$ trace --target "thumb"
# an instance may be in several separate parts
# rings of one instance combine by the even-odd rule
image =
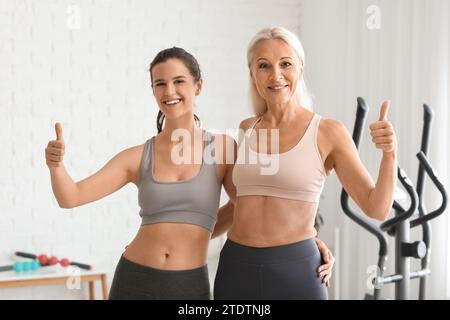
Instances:
[[[58,121],[55,125],[55,129],[57,138],[57,141],[64,141],[63,137],[62,128],[61,124]]]
[[[385,100],[382,105],[381,108],[380,112],[380,116],[379,121],[385,121],[387,120],[387,116],[390,106],[390,100]]]

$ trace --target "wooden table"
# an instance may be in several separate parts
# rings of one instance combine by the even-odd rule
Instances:
[[[84,282],[88,282],[89,288],[89,300],[95,300],[95,294],[94,285],[95,281],[101,281],[103,299],[108,299],[107,283],[106,278],[106,273],[97,271],[87,271],[78,269],[80,273],[74,274],[70,274],[64,268],[56,269],[50,269],[54,267],[45,267],[33,272],[16,273],[12,271],[0,272],[0,288],[8,288],[30,286],[53,285],[65,285],[70,278],[79,277],[80,281],[80,284]]]

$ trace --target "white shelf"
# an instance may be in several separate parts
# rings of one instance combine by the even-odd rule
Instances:
[[[82,276],[97,275],[106,273],[105,270],[90,270],[90,271],[78,268],[76,270],[74,265],[71,269],[59,266],[51,266],[49,267],[42,267],[35,271],[22,272],[18,273],[11,271],[0,272],[0,282],[15,280],[19,281],[24,280],[47,279],[64,277],[81,275]]]

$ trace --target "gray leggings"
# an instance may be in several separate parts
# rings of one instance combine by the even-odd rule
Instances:
[[[265,299],[269,300],[284,299],[305,299],[324,300],[328,299],[327,289],[318,276],[317,269],[321,264],[321,256],[314,239],[309,239],[291,244],[272,247],[259,248],[242,245],[228,239],[225,244],[220,254],[219,263],[214,285],[214,299],[220,300],[245,299],[254,300]]]
[[[207,265],[193,269],[177,271],[157,269],[135,263],[128,260],[122,256],[116,268],[110,292],[109,300],[187,300],[210,300],[210,289]]]

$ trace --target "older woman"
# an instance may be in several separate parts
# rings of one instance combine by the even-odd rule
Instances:
[[[228,234],[228,238],[221,252],[214,288],[214,299],[328,299],[326,285],[317,277],[316,270],[321,263],[321,258],[314,239],[316,232],[314,225],[319,199],[326,177],[334,170],[348,194],[369,217],[383,221],[388,215],[392,204],[396,178],[396,137],[391,124],[387,121],[388,101],[383,102],[379,120],[371,125],[371,132],[375,146],[383,151],[378,180],[375,184],[360,160],[350,135],[343,125],[336,120],[326,119],[311,111],[311,102],[304,80],[304,52],[299,39],[286,29],[276,27],[262,30],[250,41],[247,57],[251,80],[251,89],[254,111],[256,116],[242,121],[240,127],[244,133],[239,140],[238,154],[232,177],[237,190],[233,224]]]

